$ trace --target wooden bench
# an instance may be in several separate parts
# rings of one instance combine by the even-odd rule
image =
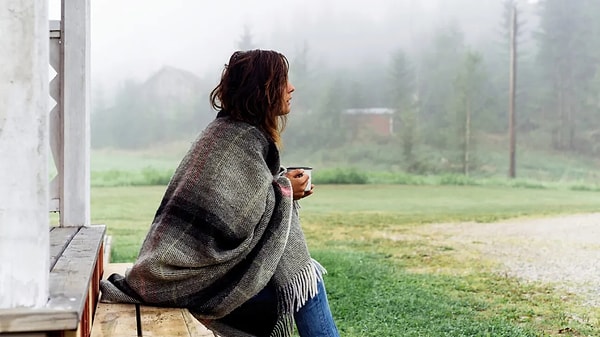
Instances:
[[[33,337],[89,337],[91,333],[92,323],[99,293],[99,282],[102,276],[104,266],[103,259],[103,246],[105,231],[105,226],[89,226],[85,227],[60,227],[50,228],[50,250],[49,299],[45,307],[39,308],[28,308],[4,309],[0,310],[0,335],[4,336]]]
[[[92,329],[91,337],[142,337],[157,336],[213,337],[214,335],[192,316],[187,309],[169,308],[163,308],[147,306],[139,306],[131,304],[120,304],[98,303]],[[111,263],[106,265],[104,275],[105,279],[115,272],[124,275],[127,268],[131,267],[132,263]]]

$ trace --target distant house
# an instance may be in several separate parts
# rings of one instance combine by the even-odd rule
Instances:
[[[211,121],[216,114],[208,105],[208,94],[212,88],[211,82],[205,80],[188,71],[168,66],[165,66],[142,83],[139,88],[139,100],[145,103],[147,113],[155,113],[157,118],[154,122],[158,123],[156,131],[157,135],[162,133],[167,139],[176,139],[182,135],[195,134]]]
[[[394,118],[393,118],[395,110],[390,108],[356,108],[343,110],[342,115],[350,132],[356,136],[366,134],[372,134],[380,136],[390,136],[394,134]]]
[[[200,95],[208,91],[209,86],[193,73],[183,70],[168,66],[165,66],[151,76],[141,85],[140,90],[142,100],[156,104],[165,109],[164,113],[169,114],[174,112],[167,108],[174,106],[179,106],[183,104],[191,105],[191,103],[197,100]]]
[[[190,72],[172,67],[165,66],[141,83],[128,82],[117,94],[118,98],[111,107],[97,110],[92,116],[92,145],[97,148],[108,147],[133,148],[141,148],[160,142],[166,142],[177,141],[193,137],[209,123],[215,116],[215,112],[211,110],[207,102],[211,84]]]

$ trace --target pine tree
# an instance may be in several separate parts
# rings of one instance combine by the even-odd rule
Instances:
[[[238,50],[243,51],[256,49],[256,46],[253,40],[253,38],[250,27],[246,25],[245,24],[243,33],[239,42],[237,46]]]
[[[452,106],[454,102],[454,94],[453,83],[461,66],[465,48],[464,35],[457,24],[451,24],[440,27],[434,36],[431,47],[427,50],[417,59],[421,62],[419,66],[419,88],[417,88],[422,103],[420,119],[427,130],[423,130],[429,135],[425,140],[434,147],[446,148],[453,137],[451,130],[452,120]]]
[[[540,48],[538,57],[542,72],[547,82],[546,104],[545,109],[550,113],[550,117],[553,122],[551,129],[553,148],[561,150],[576,150],[576,140],[579,126],[577,121],[581,120],[585,103],[585,95],[595,72],[593,59],[597,52],[591,48],[592,35],[590,19],[586,13],[587,0],[547,0],[542,4],[541,21],[541,29],[538,38]]]
[[[467,51],[463,59],[463,63],[455,81],[455,109],[457,138],[457,144],[459,148],[460,158],[463,174],[468,176],[471,168],[472,160],[473,122],[476,111],[480,109],[481,93],[481,88],[484,78],[481,67],[482,61],[482,55],[473,51]]]
[[[402,50],[398,50],[392,57],[392,60],[389,73],[389,79],[390,99],[392,106],[395,111],[394,116],[394,124],[398,130],[403,156],[409,165],[413,161],[414,151],[417,140],[417,113],[418,107],[417,96],[415,88],[415,73],[406,55]]]

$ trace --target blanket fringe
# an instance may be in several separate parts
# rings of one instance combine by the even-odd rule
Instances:
[[[277,322],[272,332],[269,337],[288,337],[292,335],[294,325],[293,314],[289,313],[281,317]]]
[[[294,277],[289,284],[278,291],[278,301],[279,311],[282,316],[276,325],[270,337],[286,337],[292,335],[294,324],[293,313],[298,311],[309,299],[314,297],[318,292],[317,283],[321,281],[323,276],[326,272],[325,268],[315,260],[311,258],[311,262],[297,274]]]

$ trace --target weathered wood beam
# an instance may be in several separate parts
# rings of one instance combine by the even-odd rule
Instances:
[[[7,333],[28,333],[43,332],[55,336],[52,332],[73,332],[75,336],[88,336],[91,329],[91,323],[99,291],[98,285],[103,269],[102,246],[105,233],[105,226],[91,226],[75,228],[57,228],[50,232],[53,250],[57,257],[52,257],[56,261],[50,273],[49,297],[43,307],[35,308],[22,308],[0,309],[0,335]]]
[[[62,167],[63,158],[62,147],[63,142],[62,111],[62,67],[63,63],[62,61],[61,22],[54,20],[50,22],[50,65],[56,74],[50,81],[50,96],[54,101],[55,104],[51,107],[49,118],[50,138],[50,148],[57,173],[50,182],[49,189],[49,196],[50,200],[49,209],[52,212],[60,212],[60,202],[62,190],[61,182],[62,180],[62,173],[59,167]]]
[[[63,59],[62,123],[63,127],[62,162],[58,168],[61,173],[61,225],[68,226],[90,225],[90,0],[62,0],[62,30]]]
[[[46,304],[49,290],[49,274],[48,159],[48,72],[49,48],[48,7],[47,0],[1,0],[0,5],[0,71],[0,302],[0,309],[23,307],[40,307]]]

